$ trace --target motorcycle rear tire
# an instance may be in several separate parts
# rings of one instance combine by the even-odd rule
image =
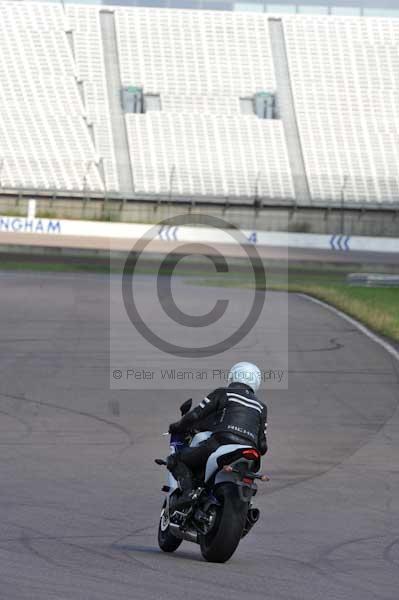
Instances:
[[[215,491],[215,495],[218,499],[221,505],[217,510],[216,522],[210,532],[206,535],[200,536],[200,546],[202,555],[208,562],[223,563],[230,559],[236,550],[241,539],[245,524],[248,510],[248,503],[242,500],[239,496],[237,486],[231,483],[226,483],[218,486]]]

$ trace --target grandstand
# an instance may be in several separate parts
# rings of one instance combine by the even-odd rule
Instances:
[[[64,29],[64,18],[60,9],[52,5],[0,2],[0,9],[0,132],[1,183],[3,188],[63,189],[70,190],[82,189],[85,173],[88,186],[93,189],[102,189],[102,183],[95,165],[95,150],[85,122],[85,109],[76,84],[76,68]]]
[[[346,185],[346,198],[354,202],[364,200],[371,202],[393,202],[399,200],[399,128],[399,108],[396,100],[399,90],[399,20],[330,17],[326,18],[299,18],[284,18],[284,29],[287,46],[292,85],[295,90],[295,106],[306,170],[312,198],[330,200],[339,198],[344,180]]]
[[[100,197],[155,200],[170,199],[253,205],[254,201],[279,205],[328,206],[341,205],[390,207],[399,204],[399,109],[397,103],[399,80],[399,19],[376,18],[163,9],[139,7],[91,6],[0,0],[0,187],[3,193],[35,191],[66,195],[95,194]]]

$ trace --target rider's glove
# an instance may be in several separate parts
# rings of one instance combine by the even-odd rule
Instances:
[[[173,435],[174,434],[179,433],[179,422],[170,424],[168,432]]]

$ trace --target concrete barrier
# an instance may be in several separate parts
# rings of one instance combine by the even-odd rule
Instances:
[[[390,275],[378,273],[355,273],[347,275],[347,282],[349,286],[358,287],[399,287],[399,275]]]
[[[44,246],[46,237],[79,238],[85,247],[91,238],[110,240],[137,240],[143,237],[164,242],[177,243],[239,244],[253,244],[258,246],[271,247],[328,250],[337,253],[363,252],[386,253],[399,253],[399,238],[382,238],[336,235],[325,235],[245,230],[239,232],[233,229],[221,229],[205,227],[119,223],[58,219],[27,218],[8,216],[0,216],[0,242],[6,244],[11,243],[11,234],[18,234],[18,243],[24,243],[24,236],[28,245],[34,237],[40,237]]]

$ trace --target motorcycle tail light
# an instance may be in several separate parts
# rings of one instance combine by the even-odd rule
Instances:
[[[258,460],[260,457],[260,455],[258,451],[254,449],[247,449],[242,451],[242,453],[245,458],[253,460]]]

